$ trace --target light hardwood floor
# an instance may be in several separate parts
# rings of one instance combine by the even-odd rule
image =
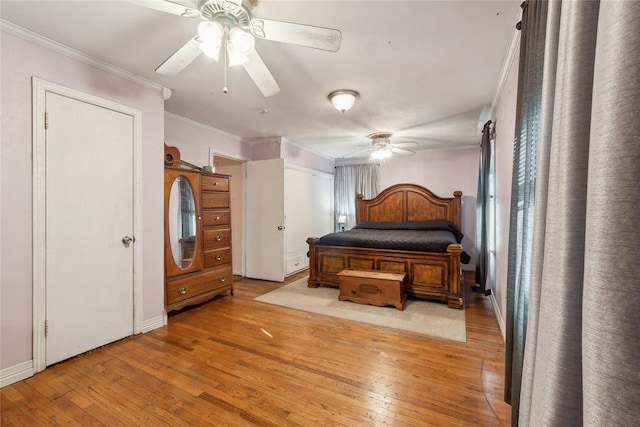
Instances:
[[[149,333],[125,339],[51,367],[33,377],[0,390],[0,416],[2,426],[77,425],[133,425],[137,426],[186,425],[240,426],[245,425],[276,426],[298,425],[393,426],[506,426],[510,424],[510,407],[502,401],[504,361],[504,345],[488,298],[465,289],[467,343],[458,343],[279,307],[253,301],[255,297],[281,286],[277,283],[245,279],[235,282],[235,296],[226,296],[170,316],[169,325]],[[307,274],[303,273],[287,279],[286,284]]]

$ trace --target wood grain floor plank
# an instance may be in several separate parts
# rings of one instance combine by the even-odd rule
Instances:
[[[490,301],[482,295],[465,292],[467,343],[461,343],[255,302],[255,297],[280,287],[282,283],[236,278],[234,296],[224,296],[204,304],[179,311],[169,316],[169,325],[146,334],[125,339],[53,366],[33,377],[0,390],[1,425],[125,425],[306,426],[313,425],[356,426],[509,426],[511,409],[502,400],[504,361],[504,346]],[[305,271],[286,279],[286,284],[306,276]]]

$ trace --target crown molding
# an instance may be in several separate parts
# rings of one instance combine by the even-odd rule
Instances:
[[[50,50],[59,53],[77,61],[81,62],[122,78],[157,92],[161,94],[165,101],[171,97],[171,89],[165,87],[101,60],[76,50],[65,45],[0,18],[0,30],[16,36]]]
[[[267,136],[265,137],[254,137],[244,138],[243,137],[242,142],[246,143],[252,146],[269,143],[276,144],[280,144],[284,141],[282,141],[282,137],[278,136]]]
[[[243,142],[242,138],[238,136],[221,130],[216,128],[188,118],[166,111],[165,112],[165,117],[169,117],[183,122],[193,126],[199,127],[204,129],[218,134],[239,142]]]

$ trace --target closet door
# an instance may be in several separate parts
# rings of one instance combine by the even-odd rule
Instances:
[[[286,223],[285,238],[285,274],[288,275],[304,269],[308,267],[308,258],[306,254],[308,247],[306,239],[313,236],[314,212],[314,206],[313,201],[315,197],[314,175],[310,172],[290,167],[286,167],[285,172],[285,219]]]
[[[131,115],[55,93],[46,93],[46,110],[50,117],[50,123],[46,131],[46,327],[46,366],[133,334],[134,324],[134,271],[133,148],[134,120]]]
[[[332,175],[318,173],[313,175],[313,184],[311,192],[312,216],[311,228],[308,232],[310,233],[308,237],[314,236],[319,237],[334,231],[334,210],[333,206],[334,194],[334,179]]]
[[[286,275],[292,274],[309,267],[309,260],[307,255],[308,247],[306,240],[310,237],[320,237],[333,231],[333,179],[331,175],[290,165],[285,168],[285,219],[286,223],[285,238],[285,247],[286,257],[285,261]]]
[[[285,225],[284,202],[284,159],[274,159],[272,160],[250,161],[246,163],[246,277],[274,281],[284,281],[284,229]]]

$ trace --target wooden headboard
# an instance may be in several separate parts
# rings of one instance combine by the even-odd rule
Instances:
[[[356,223],[368,221],[375,222],[396,222],[441,219],[447,219],[461,229],[461,191],[454,191],[453,197],[445,198],[437,196],[429,190],[421,186],[413,184],[396,184],[385,189],[375,198],[366,201],[360,193],[356,197]]]

